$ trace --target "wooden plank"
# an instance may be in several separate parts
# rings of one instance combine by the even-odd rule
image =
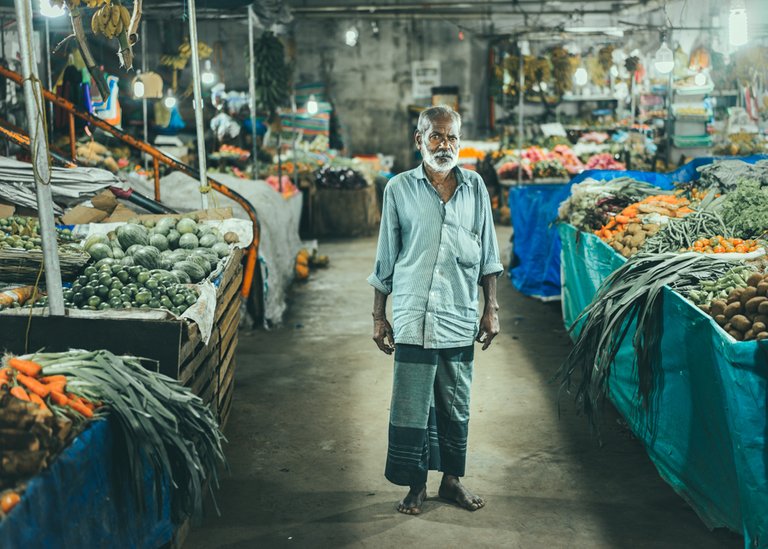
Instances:
[[[236,348],[237,344],[237,338],[233,338],[229,347],[224,353],[222,360],[218,369],[218,373],[220,384],[223,387],[223,381],[228,373],[230,365],[234,356],[234,352]]]
[[[234,375],[235,369],[236,368],[232,367],[228,371],[224,380],[220,385],[222,386],[220,387],[227,389],[234,380]]]
[[[91,350],[107,350],[118,355],[130,355],[147,358],[159,362],[160,372],[175,378],[178,372],[178,356],[182,334],[182,322],[171,320],[162,321],[146,320],[74,318],[45,316],[23,317],[0,315],[0,349],[16,354],[22,354],[44,348],[50,352],[66,351],[72,348]],[[25,335],[29,327],[28,345],[25,349]]]
[[[221,276],[221,282],[219,288],[224,287],[235,277],[237,272],[242,269],[242,262],[243,254],[242,250],[236,248],[229,257]]]
[[[215,322],[218,322],[221,316],[224,312],[231,304],[233,302],[240,302],[239,292],[240,286],[239,284],[233,283],[219,299],[215,315]]]
[[[233,395],[234,391],[230,390],[227,394],[223,404],[220,410],[219,415],[220,428],[223,432],[225,430],[233,405]]]

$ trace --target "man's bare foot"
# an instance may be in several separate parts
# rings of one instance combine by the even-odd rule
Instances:
[[[426,485],[421,485],[423,486],[412,487],[406,496],[398,505],[397,509],[400,513],[414,515],[420,514],[422,505],[426,497]]]
[[[475,511],[485,506],[484,500],[480,497],[473,494],[461,483],[457,477],[450,475],[444,475],[438,494],[440,498],[456,502],[460,506],[470,511]]]

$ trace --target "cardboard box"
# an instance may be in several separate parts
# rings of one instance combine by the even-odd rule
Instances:
[[[131,219],[138,218],[142,218],[136,212],[127,207],[122,204],[117,204],[116,208],[113,211],[110,216],[103,220],[106,223],[126,222]]]
[[[0,217],[8,217],[13,216],[16,210],[15,206],[10,204],[0,203]]]
[[[111,215],[118,205],[117,199],[111,191],[107,190],[91,198],[91,202],[94,208],[105,212]]]
[[[109,215],[105,212],[95,208],[91,208],[86,206],[78,205],[64,214],[61,218],[62,223],[66,225],[76,225],[101,222]]]

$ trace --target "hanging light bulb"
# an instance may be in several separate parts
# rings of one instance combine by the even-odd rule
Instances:
[[[65,14],[65,10],[63,6],[58,6],[52,4],[51,0],[40,0],[40,14],[46,17],[50,18],[54,18],[59,17]]]
[[[203,85],[209,86],[213,84],[216,79],[215,75],[212,70],[211,65],[211,61],[206,59],[204,66],[204,70],[201,74],[201,81]]]
[[[357,43],[359,35],[357,29],[353,26],[348,29],[345,34],[345,42],[347,46],[354,47]]]
[[[588,81],[588,73],[585,67],[581,66],[576,69],[574,73],[573,79],[575,84],[580,87],[586,85]]]
[[[667,45],[664,40],[656,53],[654,59],[654,66],[657,72],[661,74],[669,74],[674,68],[674,58],[672,50]]]
[[[318,111],[318,104],[314,95],[310,95],[310,96],[306,106],[307,112],[312,115],[316,114]]]
[[[746,44],[748,40],[748,26],[746,8],[744,0],[731,0],[728,23],[729,35],[729,45],[736,47]]]
[[[167,95],[164,100],[164,106],[168,109],[172,109],[176,106],[177,102],[177,101],[171,89],[169,87],[167,94]]]
[[[695,75],[694,80],[694,84],[697,86],[701,87],[705,85],[706,85],[708,79],[707,78],[706,74],[702,72],[700,72]]]
[[[133,80],[132,85],[132,89],[134,98],[141,99],[145,96],[145,86],[142,79],[140,71],[137,71],[137,76]]]

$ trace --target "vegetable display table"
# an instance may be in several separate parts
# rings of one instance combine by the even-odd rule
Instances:
[[[149,311],[147,318],[129,318],[121,311],[94,312],[90,316],[87,311],[76,311],[78,316],[57,317],[22,314],[0,314],[0,348],[19,354],[44,348],[48,351],[63,351],[73,348],[89,350],[105,349],[117,354],[141,357],[153,362],[150,366],[190,387],[206,403],[210,403],[221,424],[225,424],[231,406],[241,301],[239,291],[242,280],[242,251],[236,249],[229,257],[220,275],[213,282],[216,289],[216,304],[210,339],[205,342],[196,323],[165,317],[163,312],[159,318],[151,316],[157,311]]]
[[[8,548],[19,547],[97,547],[154,549],[172,541],[173,527],[170,516],[170,493],[167,486],[163,485],[162,504],[158,507],[155,497],[146,497],[142,511],[138,511],[126,473],[127,469],[119,458],[126,451],[117,444],[113,426],[106,419],[94,422],[84,431],[54,460],[49,469],[32,478],[21,501],[0,524],[0,547]],[[144,492],[154,496],[152,467],[145,467]]]
[[[645,448],[663,479],[690,504],[709,528],[724,527],[743,533],[746,547],[768,547],[768,448],[766,444],[767,420],[768,341],[736,342],[721,330],[712,319],[675,292],[665,288],[663,298],[663,336],[661,344],[661,375],[648,409],[639,400],[637,373],[634,367],[635,351],[632,344],[635,328],[630,329],[616,358],[609,385],[608,396]],[[580,233],[570,225],[560,225],[559,231],[562,242],[563,311],[566,327],[571,326],[577,316],[590,302],[603,280],[625,260],[593,234]]]
[[[671,189],[675,183],[692,181],[698,178],[697,168],[719,160],[735,157],[698,158],[668,174],[635,171],[587,170],[575,176],[568,184],[548,184],[526,183],[509,187],[509,201],[513,230],[512,245],[513,253],[510,263],[509,275],[515,288],[523,294],[545,300],[557,300],[560,295],[560,259],[561,243],[555,223],[558,217],[558,207],[570,194],[570,187],[589,178],[607,181],[621,177],[628,177],[655,185],[662,189]],[[765,154],[747,157],[738,159],[750,163],[768,158]]]

